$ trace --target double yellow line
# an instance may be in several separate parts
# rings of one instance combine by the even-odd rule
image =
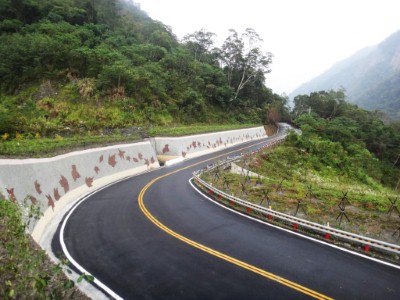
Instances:
[[[138,198],[138,203],[141,210],[147,218],[163,231],[189,245],[221,259],[228,262],[255,273],[293,289],[317,299],[333,299],[296,283],[259,268],[210,248],[181,235],[167,227],[154,217],[148,210],[144,204],[144,197],[145,193],[156,181],[181,171],[217,158],[248,148],[248,147],[240,149],[199,162],[160,176],[150,181],[140,192]]]

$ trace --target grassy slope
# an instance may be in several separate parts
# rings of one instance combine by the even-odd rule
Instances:
[[[371,178],[364,182],[355,176],[350,176],[346,174],[340,175],[334,169],[327,167],[317,171],[306,162],[316,158],[306,153],[302,152],[287,143],[272,150],[266,150],[239,163],[243,167],[261,175],[260,179],[256,177],[251,178],[251,182],[246,184],[246,191],[242,192],[241,183],[245,182],[245,175],[231,173],[227,171],[220,175],[220,181],[215,181],[212,174],[206,174],[205,179],[224,191],[223,182],[224,176],[230,183],[229,188],[225,190],[257,204],[263,199],[262,205],[268,205],[263,193],[268,190],[268,195],[272,209],[292,215],[295,214],[299,201],[301,206],[296,216],[322,224],[330,223],[330,226],[393,243],[399,243],[399,234],[394,234],[399,227],[400,223],[397,212],[388,213],[392,202],[398,196],[394,190],[383,186],[378,182]],[[343,216],[341,224],[336,218],[341,214],[338,205],[346,194],[346,207],[345,212],[350,220],[350,223]]]
[[[239,129],[260,126],[255,124],[231,124],[219,125],[197,124],[198,125],[170,127],[154,127],[147,129],[140,129],[134,128],[129,132],[114,131],[112,135],[79,135],[68,137],[57,136],[54,138],[37,138],[33,137],[29,138],[21,137],[19,139],[5,140],[0,140],[0,157],[14,158],[29,157],[48,157],[64,153],[75,150],[97,147],[121,143],[130,143],[139,141],[143,138],[140,136],[179,136],[212,132]]]

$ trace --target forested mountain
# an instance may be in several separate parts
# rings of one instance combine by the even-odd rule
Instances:
[[[284,107],[286,99],[275,94],[265,86],[265,74],[269,72],[272,54],[260,51],[261,39],[255,31],[249,28],[242,35],[231,29],[220,50],[213,45],[214,34],[203,30],[187,35],[183,41],[178,41],[169,27],[148,17],[134,2],[119,0],[1,0],[0,5],[0,82],[1,86],[0,111],[0,134],[10,133],[11,138],[18,130],[20,134],[47,135],[56,133],[69,134],[85,131],[100,131],[107,127],[116,128],[139,126],[203,123],[238,122],[260,123],[265,121],[271,109],[276,114],[288,114]]]
[[[314,91],[337,89],[344,88],[349,101],[369,110],[381,110],[394,119],[400,119],[400,31],[398,31],[376,46],[364,48],[347,59],[337,63],[324,73],[310,81],[302,85],[290,94],[290,99],[301,94],[307,94]]]
[[[313,167],[320,171],[321,167],[331,171],[335,170],[342,174],[363,181],[368,184],[369,178],[373,178],[387,186],[394,188],[398,193],[400,186],[400,122],[385,124],[381,119],[380,114],[375,111],[368,111],[347,102],[343,91],[313,92],[308,95],[299,95],[294,98],[293,123],[300,127],[303,132],[301,143],[297,144],[298,148],[303,149],[306,154],[315,155],[320,162]],[[317,163],[310,158],[310,163]],[[360,170],[351,169],[354,167]]]

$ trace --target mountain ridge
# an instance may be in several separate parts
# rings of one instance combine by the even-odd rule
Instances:
[[[393,119],[400,119],[400,88],[398,88],[400,81],[400,30],[394,33],[377,45],[363,48],[358,51],[349,57],[334,64],[330,68],[320,75],[309,81],[301,85],[288,95],[292,100],[296,95],[308,94],[315,91],[345,89],[346,93],[349,102],[356,104],[368,110],[381,110]]]

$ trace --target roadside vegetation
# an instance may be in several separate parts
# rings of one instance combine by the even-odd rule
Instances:
[[[0,157],[18,158],[45,157],[49,157],[76,150],[91,148],[98,146],[104,146],[117,143],[125,143],[139,140],[140,136],[129,136],[113,135],[111,136],[81,136],[65,137],[57,136],[53,138],[27,137],[28,138],[22,137],[8,141],[4,140],[0,142]]]
[[[215,179],[215,172],[205,173],[203,178],[219,189],[245,200],[291,215],[321,224],[367,236],[392,243],[400,243],[400,233],[398,229],[400,225],[399,218],[399,202],[392,208],[392,203],[397,199],[399,194],[394,189],[386,187],[374,179],[364,180],[352,175],[340,175],[334,169],[317,170],[313,168],[312,164],[321,163],[320,158],[310,156],[291,145],[292,133],[285,143],[271,150],[265,150],[253,156],[248,156],[246,160],[237,163],[237,168],[234,173],[230,170],[220,171],[218,180]],[[341,215],[339,205],[343,199],[345,207],[345,215]],[[360,171],[361,177],[365,177],[362,170],[352,167],[353,171]],[[247,170],[260,175],[247,176]]]
[[[48,157],[75,150],[104,146],[109,144],[134,142],[150,136],[176,136],[242,128],[266,123],[270,115],[275,118],[279,114],[289,116],[285,107],[287,98],[276,94],[265,85],[265,76],[270,70],[272,54],[261,51],[262,40],[254,30],[248,29],[241,33],[231,30],[221,48],[214,46],[215,34],[202,30],[190,33],[180,42],[169,27],[152,19],[133,2],[120,0],[0,0],[0,128],[0,158]],[[22,222],[19,208],[12,202],[1,200],[0,261],[0,299],[62,299],[77,296],[68,287],[73,283],[60,278],[63,266],[52,266],[43,253],[25,234],[25,226]]]
[[[239,164],[239,172],[224,171],[217,177],[215,173],[205,174],[205,179],[220,188],[239,197],[255,203],[270,206],[275,210],[310,220],[322,224],[329,224],[335,227],[393,243],[400,243],[400,204],[398,200],[400,195],[400,171],[398,158],[400,146],[400,133],[395,124],[385,125],[375,114],[358,108],[345,102],[343,92],[330,91],[301,96],[295,100],[294,116],[298,115],[293,122],[301,128],[302,134],[291,132],[284,143],[273,149],[264,150],[254,155],[247,155]],[[247,170],[260,175],[248,177]],[[338,205],[345,205],[344,215]],[[307,113],[300,113],[304,107]]]
[[[169,136],[173,137],[198,134],[232,130],[249,128],[258,126],[262,126],[259,124],[227,124],[215,125],[197,124],[193,124],[189,126],[165,127],[156,127],[150,128],[148,132],[150,136]]]
[[[232,124],[218,125],[196,124],[198,125],[167,127],[161,127],[143,128],[139,127],[111,130],[106,130],[107,134],[97,135],[86,133],[82,133],[82,135],[64,136],[64,137],[57,134],[53,137],[42,137],[39,135],[23,135],[18,133],[15,138],[9,138],[8,134],[3,134],[0,141],[0,157],[16,158],[49,157],[76,150],[80,150],[89,148],[106,146],[118,143],[129,143],[136,142],[148,137],[163,136],[169,136],[173,137],[180,136],[213,132],[240,129],[261,126],[257,124]]]
[[[294,101],[295,106],[291,114],[287,106],[288,97],[274,93],[265,85],[273,54],[261,51],[262,38],[250,27],[241,34],[232,29],[220,48],[214,45],[215,33],[199,30],[179,41],[169,27],[150,18],[132,2],[119,0],[0,0],[0,142],[0,156],[13,158],[51,156],[75,150],[112,144],[134,142],[150,136],[177,136],[243,128],[285,121],[301,128],[302,136],[291,134],[284,145],[271,152],[261,152],[242,165],[259,174],[262,179],[252,178],[243,196],[256,202],[269,191],[272,208],[293,213],[299,200],[305,205],[297,213],[318,222],[336,224],[337,204],[347,192],[349,222],[342,221],[341,228],[394,240],[393,231],[400,226],[396,211],[388,218],[389,198],[398,197],[400,178],[400,123],[384,124],[378,112],[368,112],[346,102],[343,91],[321,92],[297,96]],[[62,275],[63,265],[51,265],[44,252],[26,235],[26,227],[21,218],[22,210],[10,201],[0,200],[0,296],[6,299],[60,299],[80,297],[71,282]],[[244,176],[227,173],[231,192],[240,195]]]
[[[160,127],[175,128],[188,127],[194,124],[208,125],[251,124],[264,124],[271,111],[288,115],[285,105],[287,98],[273,93],[265,84],[265,75],[271,71],[272,54],[261,50],[262,40],[254,30],[249,28],[242,33],[231,30],[220,49],[214,45],[215,33],[200,30],[187,35],[182,41],[178,40],[169,27],[150,18],[133,2],[118,0],[78,0],[25,0],[17,1],[5,0],[0,3],[0,55],[2,59],[0,67],[0,136],[7,141],[16,139],[38,137],[44,138],[86,136],[99,136],[136,127],[149,129],[151,135],[165,132]],[[175,134],[188,134],[193,132],[186,129]]]
[[[64,272],[66,262],[55,265],[50,260],[46,254],[32,239],[26,230],[28,224],[23,221],[21,208],[17,204],[7,200],[0,199],[0,294],[2,299],[89,299],[76,288],[74,281],[67,279]],[[35,207],[31,207],[29,213],[31,218],[37,214]],[[86,275],[81,277],[79,281],[90,278]]]

